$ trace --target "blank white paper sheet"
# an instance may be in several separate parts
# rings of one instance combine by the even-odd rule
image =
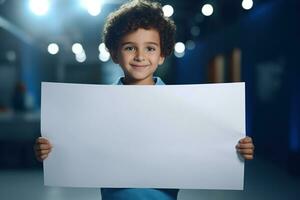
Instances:
[[[41,130],[42,136],[48,138],[53,146],[52,151],[44,162],[44,183],[49,186],[82,187],[137,188],[164,188],[242,190],[244,179],[244,161],[236,151],[235,146],[241,138],[245,137],[245,83],[179,85],[143,86],[74,84],[42,82],[41,113]]]

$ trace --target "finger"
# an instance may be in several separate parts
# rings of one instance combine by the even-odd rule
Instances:
[[[52,149],[52,146],[49,144],[42,144],[37,147],[41,150],[48,150]]]
[[[251,143],[240,143],[242,144],[238,144],[237,143],[236,148],[243,149],[254,149],[255,148],[253,144]]]
[[[252,138],[248,136],[246,136],[246,137],[239,140],[239,143],[252,143]]]
[[[45,155],[50,153],[50,150],[39,150],[41,151],[37,151],[36,153],[38,156]]]
[[[49,154],[40,156],[41,160],[45,160],[48,156],[48,155]]]
[[[43,160],[41,157],[41,155],[38,155],[36,152],[35,155],[36,159],[40,162],[44,161]]]
[[[238,149],[237,151],[241,154],[251,154],[251,156],[254,152],[253,149]]]
[[[244,159],[248,160],[252,160],[253,159],[253,155],[250,155],[247,154],[243,155]]]
[[[40,145],[35,145],[34,148],[36,151],[43,150],[51,150],[52,148],[53,147],[49,144],[38,144]]]
[[[50,144],[49,140],[43,137],[40,137],[36,139],[36,143],[39,144]]]

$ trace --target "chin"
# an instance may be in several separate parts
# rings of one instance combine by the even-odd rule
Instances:
[[[130,76],[132,80],[139,81],[147,79],[149,76],[150,75],[144,75],[137,74]]]

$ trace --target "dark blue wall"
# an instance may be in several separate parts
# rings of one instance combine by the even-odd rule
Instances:
[[[253,137],[255,141],[257,154],[271,159],[284,166],[291,162],[299,165],[299,160],[293,156],[292,160],[289,160],[292,153],[300,154],[300,120],[299,116],[300,110],[300,82],[299,76],[300,74],[298,60],[300,55],[298,49],[300,44],[299,23],[300,15],[299,13],[300,3],[295,0],[283,1],[285,0],[275,0],[256,6],[243,18],[238,22],[227,29],[197,41],[197,48],[191,51],[187,50],[185,57],[181,59],[177,59],[176,78],[176,83],[205,83],[207,80],[207,67],[210,60],[215,56],[219,54],[223,54],[227,55],[232,49],[237,47],[241,49],[242,53],[242,80],[246,82],[246,91],[247,133]]]

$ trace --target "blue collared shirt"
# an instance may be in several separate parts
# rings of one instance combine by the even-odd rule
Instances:
[[[101,190],[102,200],[176,200],[177,198],[178,193],[179,189],[161,189],[141,188],[101,188]],[[153,79],[155,83],[155,85],[165,85],[163,81],[158,77],[153,77]],[[119,78],[117,82],[113,85],[124,85],[122,81],[122,78]]]
[[[165,85],[165,83],[158,77],[153,77],[153,82],[154,80],[155,85]],[[123,81],[124,77],[120,77],[113,85],[124,85]]]

